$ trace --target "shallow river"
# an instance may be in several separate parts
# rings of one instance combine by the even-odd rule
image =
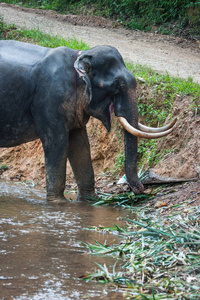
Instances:
[[[11,184],[0,182],[0,298],[5,300],[10,299],[66,299],[123,299],[122,293],[118,292],[114,292],[114,288],[108,285],[84,281],[78,278],[88,272],[94,272],[96,266],[95,262],[112,266],[114,261],[110,258],[88,255],[80,241],[93,243],[96,239],[103,244],[106,239],[109,243],[119,238],[117,236],[99,233],[88,229],[88,227],[101,225],[108,226],[115,224],[122,225],[117,219],[120,216],[127,216],[127,211],[117,209],[109,207],[94,207],[90,203],[70,202],[65,206],[59,207],[46,204],[44,191],[19,184]]]

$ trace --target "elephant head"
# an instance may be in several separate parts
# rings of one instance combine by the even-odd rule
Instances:
[[[143,125],[138,122],[138,109],[136,93],[136,80],[132,73],[127,69],[119,52],[115,48],[108,46],[99,46],[87,51],[80,51],[77,56],[74,66],[79,75],[85,82],[87,86],[88,100],[85,109],[88,114],[102,121],[102,122],[109,132],[110,131],[111,125],[111,117],[113,110],[115,114],[124,128],[125,162],[125,169],[127,180],[134,193],[138,194],[142,192],[144,188],[137,175],[137,138],[140,137],[149,139],[162,137],[168,134],[173,130],[176,120],[166,126],[159,128],[151,128]]]

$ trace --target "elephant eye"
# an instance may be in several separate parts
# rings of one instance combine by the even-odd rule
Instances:
[[[116,79],[113,83],[112,85],[114,90],[114,93],[115,95],[125,90],[126,86],[125,82],[122,80]]]
[[[121,81],[120,86],[120,90],[122,91],[126,89],[126,85],[124,81]]]

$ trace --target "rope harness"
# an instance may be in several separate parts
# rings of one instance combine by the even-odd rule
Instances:
[[[78,114],[77,101],[77,72],[75,68],[75,109],[76,119],[76,123],[77,121],[79,125],[81,125],[80,122]],[[75,57],[75,61],[76,61],[78,54],[80,50],[77,50]]]

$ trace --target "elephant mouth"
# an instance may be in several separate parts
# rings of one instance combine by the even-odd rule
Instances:
[[[111,104],[109,106],[110,122],[111,124],[112,121],[112,117],[114,110],[114,105],[112,101]]]

